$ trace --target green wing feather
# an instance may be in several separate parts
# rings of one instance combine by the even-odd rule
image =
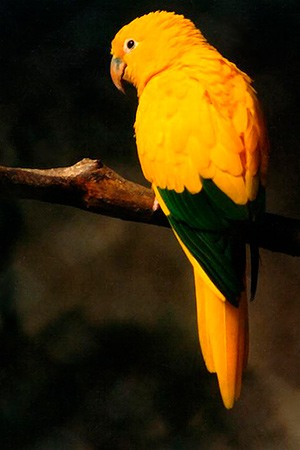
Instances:
[[[245,246],[243,228],[243,222],[247,221],[252,217],[250,205],[237,205],[228,197],[209,179],[202,179],[203,188],[198,194],[192,194],[186,190],[181,193],[166,189],[157,188],[170,213],[168,217],[170,224],[185,245],[216,286],[233,305],[237,306],[240,293],[245,289],[244,282],[245,260]]]

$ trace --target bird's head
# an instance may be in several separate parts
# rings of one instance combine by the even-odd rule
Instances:
[[[179,62],[183,54],[191,47],[205,41],[200,32],[190,20],[186,19],[181,15],[164,11],[156,11],[138,18],[123,27],[116,35],[112,42],[111,52],[112,56],[111,67],[111,76],[114,83],[118,89],[124,91],[122,84],[123,80],[133,84],[137,88],[139,96],[149,80],[155,75]]]

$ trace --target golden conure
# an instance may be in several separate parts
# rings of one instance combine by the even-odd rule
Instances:
[[[136,87],[139,99],[135,125],[135,130],[138,153],[144,175],[151,182],[160,206],[168,218],[174,233],[193,267],[195,280],[199,337],[203,355],[208,370],[216,373],[224,405],[230,409],[240,394],[242,374],[247,362],[248,348],[248,323],[245,278],[245,244],[242,232],[244,221],[254,222],[264,208],[264,190],[268,156],[268,145],[262,115],[249,77],[226,59],[206,41],[201,33],[190,20],[171,12],[157,11],[138,18],[122,28],[112,41],[111,77],[116,86],[123,91],[123,79]],[[257,272],[258,249],[253,251],[253,267]],[[252,294],[255,290],[257,274],[252,273]]]

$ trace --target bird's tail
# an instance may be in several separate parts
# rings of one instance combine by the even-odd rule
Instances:
[[[204,359],[208,370],[216,373],[222,398],[226,408],[232,408],[235,400],[239,397],[241,388],[242,377],[242,373],[247,363],[248,353],[248,313],[246,291],[242,292],[238,307],[233,306],[228,301],[221,298],[216,290],[212,289],[203,278],[202,273],[194,266],[195,283],[196,293],[198,326],[200,343]]]

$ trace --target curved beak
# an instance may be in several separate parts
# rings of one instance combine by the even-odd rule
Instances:
[[[123,76],[126,66],[125,62],[121,59],[117,57],[112,57],[110,68],[110,72],[112,80],[115,86],[121,91],[125,94],[125,90],[124,90],[122,82]]]

